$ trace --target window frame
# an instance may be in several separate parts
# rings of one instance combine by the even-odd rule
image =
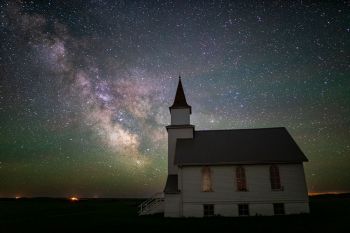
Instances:
[[[284,203],[273,203],[273,207],[274,215],[283,215],[287,214],[285,212],[285,207]]]
[[[201,176],[202,174],[201,180],[202,178],[201,187],[201,191],[204,192],[213,192],[213,188],[212,173],[212,169],[208,166],[203,166],[201,170]],[[205,178],[207,178],[209,183],[208,186],[210,187],[205,187]]]
[[[235,170],[236,175],[236,190],[240,192],[246,192],[248,191],[247,186],[246,176],[245,172],[245,168],[242,166],[237,166]]]
[[[213,204],[203,204],[203,216],[206,217],[211,217],[215,216],[215,205]]]
[[[244,217],[246,216],[250,216],[249,204],[245,203],[241,203],[243,204],[238,204],[238,216]]]
[[[271,165],[270,164],[269,170],[270,178],[270,182],[271,190],[274,191],[283,191],[283,186],[281,184],[280,170],[278,166],[275,164]]]

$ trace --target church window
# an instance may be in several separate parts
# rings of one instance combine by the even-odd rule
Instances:
[[[236,176],[237,190],[240,191],[247,191],[246,178],[245,174],[245,170],[244,167],[240,166],[239,165],[236,169]]]
[[[285,213],[285,208],[283,203],[274,203],[273,205],[274,211],[274,215],[284,215]]]
[[[204,217],[207,217],[214,216],[214,205],[212,204],[205,204],[203,205]]]
[[[239,216],[249,216],[249,205],[247,204],[239,204],[238,207]]]
[[[214,191],[212,189],[212,186],[211,171],[210,167],[206,166],[202,168],[202,191],[205,192],[210,192]]]
[[[279,169],[277,165],[271,165],[270,168],[270,175],[271,189],[274,190],[281,190],[281,184],[280,180]]]

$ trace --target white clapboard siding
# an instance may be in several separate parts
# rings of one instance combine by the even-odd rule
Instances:
[[[193,128],[169,128],[168,131],[168,174],[177,174],[177,167],[174,163],[175,152],[176,140],[179,138],[193,138]]]
[[[199,217],[203,215],[203,203],[215,204],[215,213],[224,216],[234,216],[238,215],[237,203],[248,203],[250,207],[250,215],[273,215],[273,207],[272,203],[285,203],[286,214],[309,212],[308,205],[308,198],[304,172],[302,164],[279,164],[281,183],[283,187],[283,191],[272,191],[270,182],[269,165],[244,165],[248,191],[245,192],[237,191],[236,185],[235,174],[236,166],[210,166],[211,170],[213,188],[213,192],[201,192],[202,175],[200,166],[186,166],[179,169],[179,189],[181,190],[183,210],[179,215]]]
[[[171,125],[185,125],[190,124],[190,109],[188,108],[181,108],[179,109],[171,109]]]
[[[164,208],[164,216],[167,217],[179,217],[180,215],[180,209],[181,207],[180,202],[180,198],[181,198],[180,194],[165,194],[164,199],[165,197]]]

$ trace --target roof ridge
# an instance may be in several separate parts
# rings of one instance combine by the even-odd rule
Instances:
[[[232,129],[216,129],[200,130],[195,130],[195,132],[202,132],[217,131],[231,131],[246,130],[257,130],[272,129],[286,129],[286,127],[282,127],[283,126],[279,127],[274,127],[258,128],[248,128]]]

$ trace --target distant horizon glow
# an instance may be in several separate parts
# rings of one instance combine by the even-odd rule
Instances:
[[[74,196],[72,197],[70,197],[69,200],[73,202],[75,202],[79,201],[79,198]]]
[[[117,198],[115,199],[122,198],[120,199],[127,198],[147,198],[151,197],[149,195],[131,196],[117,196],[109,197],[89,196],[83,196],[77,195],[80,197],[75,196],[71,196],[67,195],[63,196],[55,196],[51,197],[43,196],[27,196],[23,195],[25,196],[8,196],[4,197],[0,196],[0,198],[12,198],[16,199],[37,198],[58,198],[67,199],[67,198],[72,201],[78,201],[82,199],[92,199]],[[331,195],[346,194],[350,193],[350,191],[329,191],[325,192],[308,192],[308,196],[312,196],[325,195],[329,194]]]
[[[250,3],[246,1],[111,1],[107,0],[74,2],[53,0],[42,2],[22,0],[14,1],[7,0],[0,3],[0,197],[130,197],[146,197],[163,190],[167,172],[167,133],[165,128],[170,122],[169,107],[173,101],[179,74],[181,75],[187,101],[192,107],[191,122],[197,130],[278,127],[285,126],[310,161],[304,165],[309,193],[350,191],[350,38],[350,6],[344,2],[321,2],[274,1]]]

